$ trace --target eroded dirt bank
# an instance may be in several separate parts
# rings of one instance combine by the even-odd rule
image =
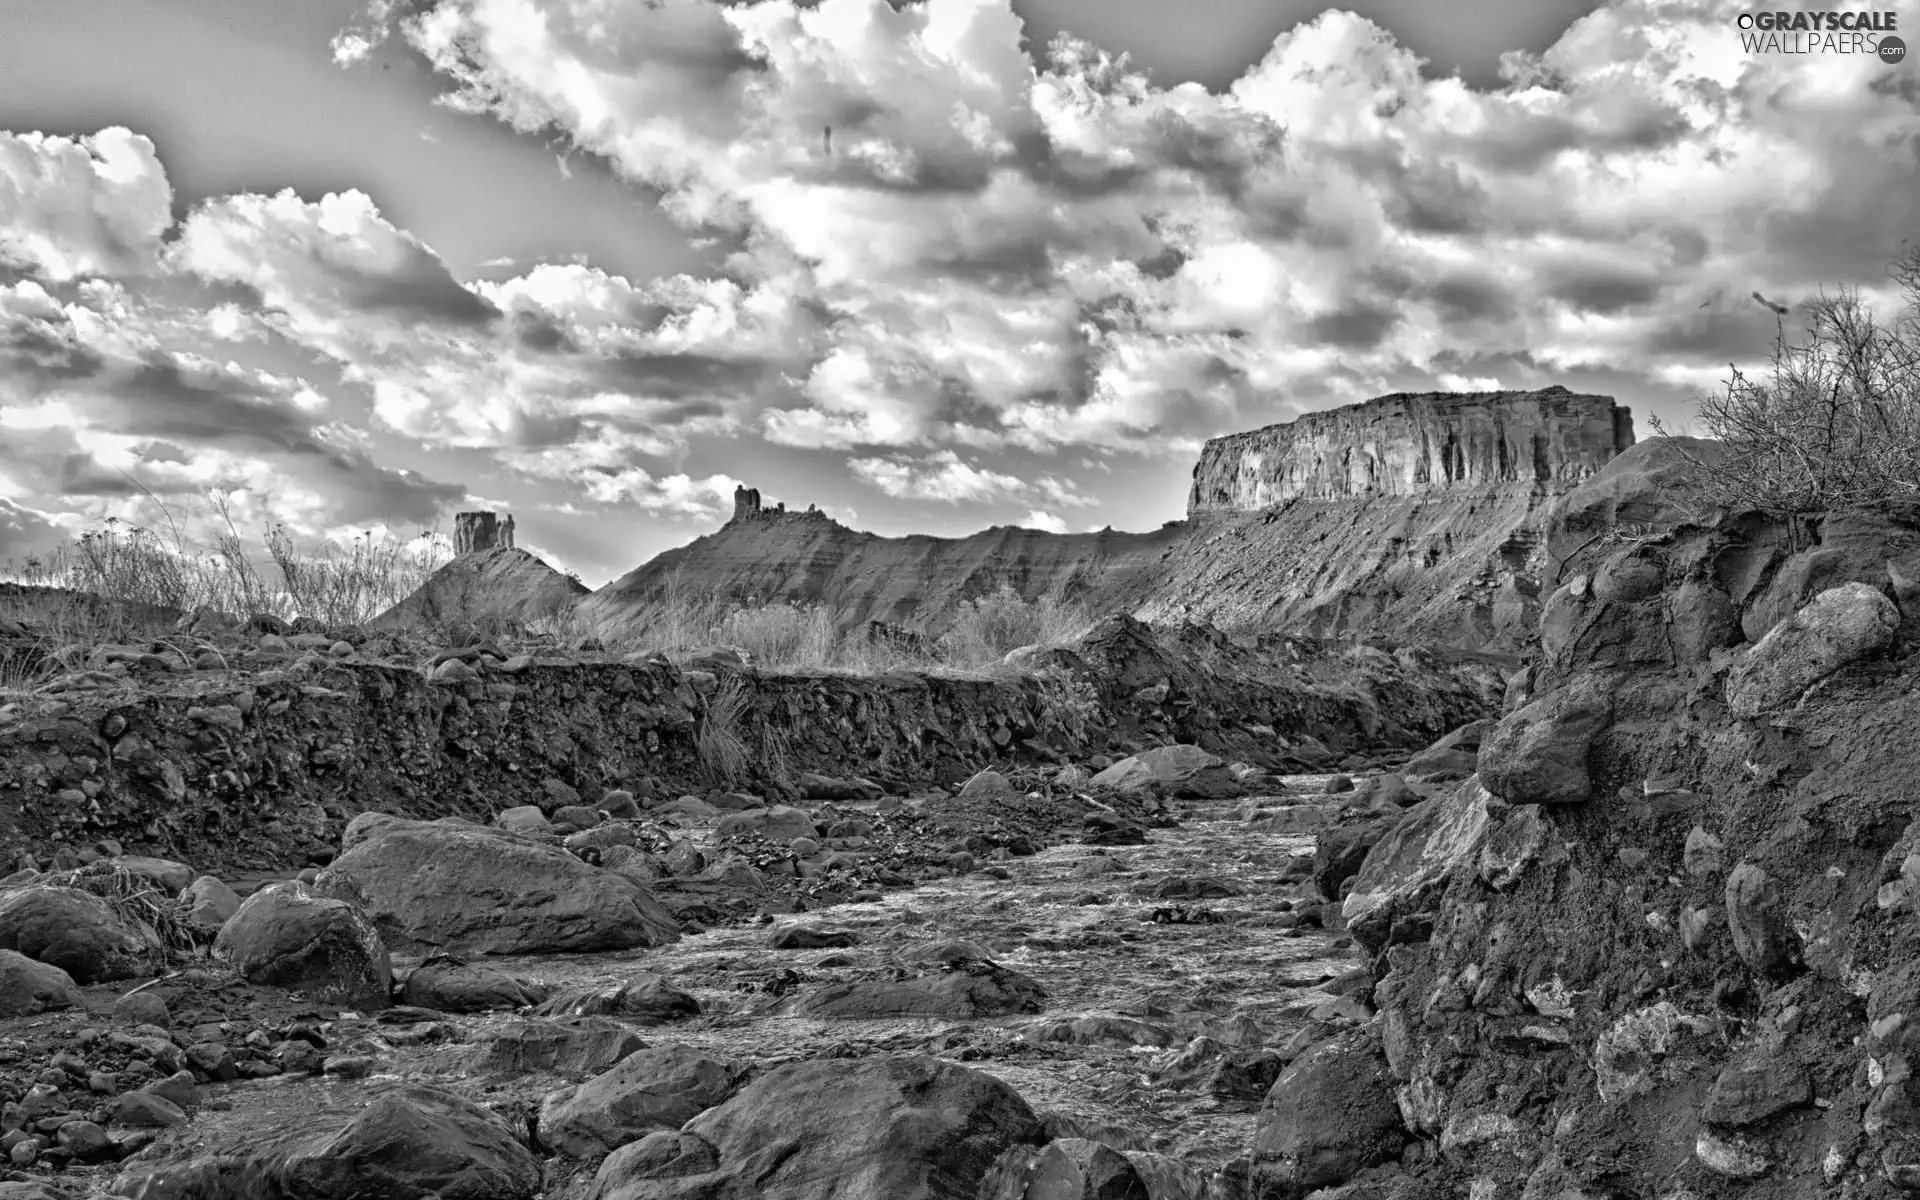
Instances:
[[[1379,1024],[1341,1049],[1349,1072],[1377,1071],[1393,1125],[1413,1140],[1417,1175],[1354,1183],[1344,1197],[1417,1196],[1416,1185],[1448,1177],[1480,1198],[1896,1197],[1920,1189],[1920,1097],[1912,1078],[1920,987],[1920,830],[1912,791],[1920,757],[1916,672],[1920,515],[1891,509],[1786,525],[1690,507],[1674,462],[1643,446],[1569,501],[1550,546],[1558,569],[1543,609],[1531,673],[1481,747],[1476,778],[1392,826],[1360,868],[1343,908],[1352,934],[1374,963]]]
[[[728,722],[742,751],[733,785],[774,798],[798,796],[800,775],[859,776],[892,791],[962,781],[989,764],[1056,763],[1173,742],[1196,743],[1232,760],[1305,769],[1395,748],[1410,750],[1487,711],[1498,695],[1499,676],[1489,667],[1448,665],[1411,652],[1339,651],[1287,638],[1248,648],[1201,627],[1160,635],[1125,617],[1104,621],[1075,646],[1034,656],[1051,676],[771,675],[725,667],[686,671],[661,661],[610,662],[469,653],[424,673],[322,635],[264,649],[257,637],[190,665],[173,646],[108,648],[45,695],[10,707],[0,724],[0,846],[43,856],[109,839],[125,850],[180,859],[204,870],[258,870],[323,860],[355,813],[370,810],[427,818],[459,814],[484,821],[514,805],[596,804],[609,789],[702,794],[719,782],[701,742],[721,688],[738,689],[741,707]]]

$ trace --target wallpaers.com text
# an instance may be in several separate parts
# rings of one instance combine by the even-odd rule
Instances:
[[[1735,19],[1744,46],[1749,53],[1804,55],[1814,54],[1875,55],[1890,65],[1904,60],[1905,44],[1897,35],[1897,14],[1891,10],[1857,11],[1765,11],[1741,13]]]

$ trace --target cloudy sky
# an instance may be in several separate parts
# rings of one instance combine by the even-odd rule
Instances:
[[[523,542],[596,584],[717,525],[738,481],[875,531],[961,534],[991,525],[1146,528],[1180,516],[1194,453],[1203,439],[1396,390],[1564,384],[1684,421],[1689,397],[1765,352],[1773,327],[1750,293],[1793,304],[1839,282],[1885,293],[1885,263],[1920,226],[1920,62],[1887,66],[1870,54],[1751,54],[1733,24],[1740,6],[1704,0],[1361,0],[1339,9],[1274,0],[309,0],[10,0],[0,17],[0,555],[21,556],[114,516],[153,521],[157,496],[194,529],[210,488],[230,492],[242,523],[277,520],[315,539],[379,527],[410,534],[472,506],[512,510]],[[1920,0],[1902,0],[1898,28],[1920,41]]]

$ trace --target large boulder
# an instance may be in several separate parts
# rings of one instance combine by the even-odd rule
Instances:
[[[48,1011],[82,1007],[83,998],[73,979],[60,967],[37,961],[12,950],[0,950],[0,1019],[29,1016]]]
[[[820,833],[809,815],[803,810],[787,806],[775,806],[768,808],[734,812],[720,818],[716,823],[715,830],[721,836],[730,836],[744,833],[754,833],[776,842],[785,843],[801,837],[818,839]]]
[[[1039,1146],[1047,1140],[1043,1125],[1014,1089],[990,1075],[925,1056],[855,1059],[817,1059],[781,1066],[745,1086],[728,1101],[690,1120],[679,1134],[653,1134],[640,1149],[624,1149],[608,1160],[593,1194],[597,1200],[921,1200],[972,1200],[1001,1155],[1018,1146]]]
[[[179,896],[177,906],[184,924],[195,933],[207,938],[213,938],[240,907],[241,899],[227,884],[212,875],[203,875],[192,881]]]
[[[536,1072],[579,1076],[604,1071],[634,1052],[646,1048],[647,1043],[622,1022],[606,1016],[584,1015],[552,1019],[520,1021],[495,1030],[480,1042],[477,1063],[481,1070],[518,1076]]]
[[[1359,871],[1368,854],[1402,819],[1398,814],[1379,814],[1322,829],[1317,835],[1312,864],[1312,879],[1321,896],[1328,901],[1340,900],[1342,886]]]
[[[1143,751],[1135,757],[1150,771],[1155,782],[1165,794],[1182,798],[1222,798],[1240,795],[1244,789],[1224,760],[1196,746],[1188,745],[1170,745]]]
[[[1356,940],[1374,952],[1382,946],[1392,919],[1426,909],[1450,873],[1469,866],[1477,870],[1479,857],[1488,837],[1490,794],[1471,778],[1447,795],[1411,808],[1366,855],[1342,904],[1342,916]]]
[[[213,953],[229,960],[238,974],[251,982],[297,990],[320,1002],[356,1008],[384,1008],[390,1006],[391,968],[388,952],[375,925],[354,904],[317,895],[305,884],[295,881],[271,885],[250,895],[216,937]]]
[[[1405,776],[1419,778],[1431,782],[1445,782],[1465,779],[1477,769],[1477,755],[1483,740],[1493,727],[1494,721],[1481,719],[1455,729],[1408,760],[1399,773]]]
[[[562,849],[480,826],[414,822],[390,818],[366,830],[362,838],[321,873],[314,886],[320,894],[353,902],[368,911],[392,949],[413,952],[441,951],[486,954],[563,953],[659,946],[677,939],[679,930],[670,913],[646,889],[628,877],[587,864]]]
[[[546,990],[526,983],[499,970],[452,955],[433,955],[408,975],[402,989],[401,1000],[408,1005],[449,1013],[470,1013],[516,1009],[540,1003],[546,998]]]
[[[1089,781],[1088,788],[1126,793],[1148,793],[1155,787],[1156,781],[1153,770],[1138,756],[1128,756],[1117,761],[1095,774]]]
[[[1511,803],[1577,803],[1589,800],[1593,785],[1586,765],[1595,740],[1607,728],[1612,716],[1612,700],[1602,681],[1584,674],[1570,681],[1567,686],[1504,717],[1482,745],[1478,759],[1479,781],[1488,791]]]
[[[111,1190],[127,1200],[532,1200],[541,1190],[541,1167],[501,1117],[464,1099],[431,1087],[406,1085],[381,1092],[355,1114],[319,1105],[227,1139],[210,1140],[196,1126],[191,1133],[172,1134],[127,1164]]]
[[[726,1100],[737,1090],[744,1073],[738,1064],[715,1058],[685,1046],[663,1046],[636,1051],[605,1072],[578,1085],[549,1093],[541,1104],[538,1127],[541,1142],[575,1159],[603,1155],[654,1130],[676,1130],[699,1113]]]
[[[1362,1170],[1396,1157],[1405,1141],[1404,1124],[1393,1094],[1394,1082],[1377,1032],[1362,1028],[1312,1046],[1282,1072],[1263,1102],[1253,1141],[1253,1193],[1262,1200],[1297,1200],[1311,1192],[1343,1183]]]
[[[1104,1144],[1082,1138],[1059,1138],[1036,1150],[1021,1148],[1000,1163],[980,1195],[981,1200],[1156,1200],[1129,1157]]]
[[[154,974],[162,964],[163,948],[155,931],[145,923],[120,914],[105,899],[76,888],[32,885],[0,893],[0,947],[60,968],[81,986]]]
[[[657,1024],[700,1014],[702,1006],[695,996],[675,986],[664,977],[654,972],[637,972],[617,983],[561,988],[532,1011],[537,1016],[573,1016],[590,1015],[613,1016],[644,1024]]]
[[[1825,591],[1790,618],[1773,627],[1729,672],[1725,684],[1725,700],[1734,715],[1748,719],[1793,704],[1808,688],[1853,661],[1884,648],[1894,640],[1900,623],[1899,611],[1883,593],[1868,584],[1855,582]]]

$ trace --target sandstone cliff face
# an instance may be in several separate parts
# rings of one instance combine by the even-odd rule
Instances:
[[[514,520],[510,514],[503,518],[495,512],[466,512],[457,514],[453,541],[456,555],[463,555],[501,548],[514,548]]]
[[[1570,487],[1591,476],[1633,442],[1631,413],[1608,397],[1574,394],[1559,386],[1533,392],[1393,394],[1350,407],[1304,415],[1296,421],[1209,440],[1196,467],[1188,504],[1189,514],[1223,510],[1252,511],[1296,499],[1333,500],[1412,495],[1494,486]]]
[[[732,520],[718,532],[658,557],[583,600],[582,613],[611,631],[642,630],[671,589],[748,604],[790,602],[828,605],[843,628],[875,619],[937,633],[961,602],[1009,585],[1030,601],[1046,597],[1081,602],[1095,612],[1338,638],[1384,637],[1506,653],[1519,649],[1538,618],[1542,518],[1555,499],[1601,469],[1632,438],[1630,413],[1606,397],[1578,396],[1556,387],[1541,392],[1391,397],[1210,443],[1198,469],[1189,519],[1143,533],[1052,534],[1003,526],[964,538],[883,537],[850,529],[821,514],[763,507],[757,490],[741,489]]]

